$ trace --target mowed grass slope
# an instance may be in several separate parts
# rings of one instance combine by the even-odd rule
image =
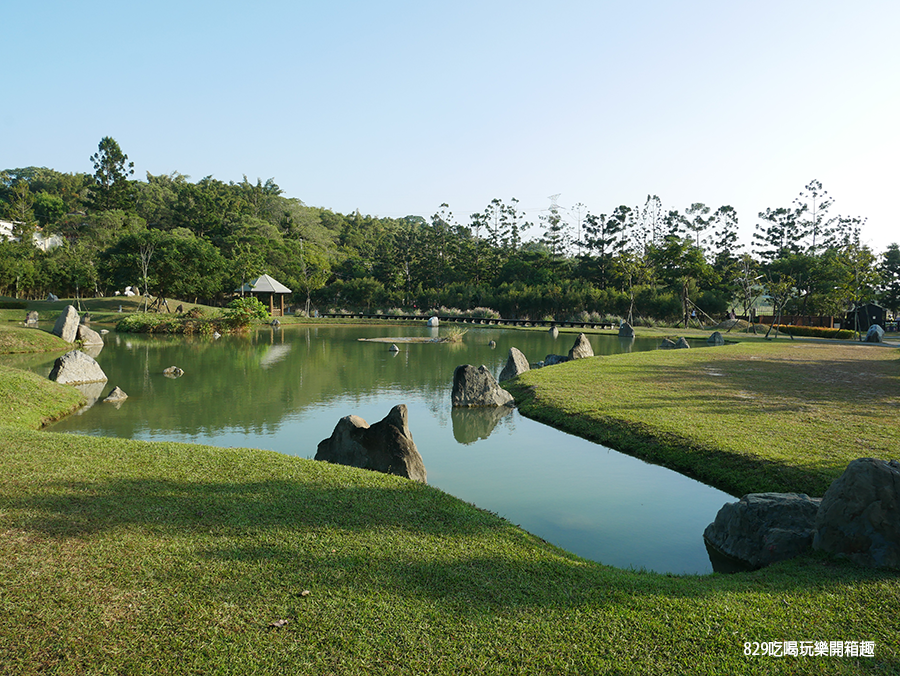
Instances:
[[[713,348],[645,352],[581,360],[525,373],[508,385],[524,414],[651,461],[670,466],[738,496],[755,491],[805,492],[819,497],[855,457],[900,458],[900,350],[871,344],[781,340],[777,342],[749,342]]]
[[[0,674],[597,674],[884,674],[900,672],[900,577],[897,572],[869,570],[825,556],[810,556],[751,573],[684,577],[615,569],[574,557],[498,517],[427,486],[395,477],[262,451],[97,438],[35,431],[42,418],[68,410],[61,391],[73,389],[46,382],[44,414],[28,412],[30,396],[15,403],[19,414],[0,414]],[[874,641],[875,657],[746,657],[746,641]],[[3,392],[13,392],[30,374],[0,369]]]

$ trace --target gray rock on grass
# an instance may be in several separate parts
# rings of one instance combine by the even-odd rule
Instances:
[[[841,476],[833,482],[823,497],[816,519],[813,548],[845,556],[862,565],[877,567],[900,568],[900,460],[887,461],[870,458],[860,458],[851,462]]]
[[[499,376],[499,381],[503,382],[514,378],[530,369],[530,365],[525,356],[518,348],[511,347],[509,353],[507,361]]]
[[[74,343],[76,339],[79,322],[79,316],[77,311],[72,305],[68,305],[62,312],[57,319],[51,332],[52,334],[57,336],[70,343]]]
[[[580,333],[568,354],[569,360],[573,360],[591,357],[593,357],[594,353],[591,345],[584,333]]]
[[[315,460],[340,464],[392,474],[427,483],[427,476],[422,458],[417,449],[408,426],[408,411],[405,405],[401,404],[394,407],[384,419],[370,426],[363,418],[353,415],[346,416],[337,423],[331,436],[318,444]]]

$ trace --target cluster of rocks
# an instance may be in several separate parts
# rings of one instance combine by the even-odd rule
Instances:
[[[738,502],[725,504],[704,533],[704,540],[711,549],[750,568],[759,568],[778,561],[794,557],[811,549],[824,551],[846,557],[862,565],[900,569],[900,462],[893,460],[889,462],[871,458],[861,458],[851,462],[843,474],[834,481],[822,498],[811,498],[804,494],[788,493],[766,493],[745,495]]]
[[[397,475],[425,483],[427,479],[424,463],[413,440],[408,424],[408,411],[405,405],[401,404],[392,408],[384,419],[370,426],[363,418],[355,415],[346,416],[338,422],[331,436],[318,444],[315,460],[330,462]]]

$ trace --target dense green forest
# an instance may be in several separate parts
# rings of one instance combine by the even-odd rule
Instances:
[[[294,290],[292,304],[300,310],[490,308],[506,317],[572,319],[603,316],[645,321],[679,321],[696,311],[720,318],[730,311],[743,316],[760,299],[789,315],[840,315],[856,302],[876,300],[895,313],[900,305],[900,250],[895,243],[878,255],[859,242],[865,219],[833,215],[833,201],[818,181],[811,181],[791,204],[761,211],[749,248],[738,240],[738,213],[728,204],[715,208],[698,202],[683,211],[665,209],[659,198],[650,194],[643,205],[621,205],[607,213],[594,213],[583,205],[567,211],[553,205],[534,223],[528,222],[516,199],[494,199],[481,211],[458,220],[445,203],[429,218],[413,215],[398,219],[338,213],[285,197],[274,179],[225,183],[208,176],[195,182],[177,172],[134,180],[133,164],[114,139],[105,136],[89,160],[94,173],[63,173],[45,168],[29,167],[0,171],[0,216],[12,224],[12,239],[0,242],[0,295],[43,299],[50,292],[62,297],[108,296],[131,285],[154,295],[223,305],[243,283],[265,272]],[[34,234],[60,237],[62,245],[44,250],[35,244]],[[539,237],[524,241],[525,232],[539,231]]]

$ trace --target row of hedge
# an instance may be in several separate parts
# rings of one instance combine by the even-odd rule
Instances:
[[[772,325],[779,332],[794,336],[811,337],[838,339],[853,339],[855,336],[855,332],[848,329],[840,329],[816,327],[785,325]]]

